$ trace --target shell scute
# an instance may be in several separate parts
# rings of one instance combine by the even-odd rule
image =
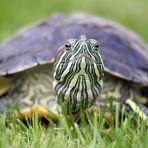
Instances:
[[[58,47],[64,44],[67,39],[72,38],[76,38],[83,34],[95,39],[100,43],[100,49],[102,54],[104,58],[106,71],[116,76],[129,80],[136,82],[142,83],[148,85],[148,47],[146,43],[136,34],[130,30],[120,25],[102,17],[98,17],[91,15],[83,13],[59,14],[54,14],[47,19],[22,29],[1,44],[0,47],[1,54],[0,55],[0,75],[4,75],[13,73],[27,69],[37,65],[47,63],[51,61],[57,53]]]

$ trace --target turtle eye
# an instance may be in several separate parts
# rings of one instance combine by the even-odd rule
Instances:
[[[90,39],[90,41],[95,50],[98,50],[99,46],[98,42],[96,42],[98,41],[94,39]]]
[[[99,48],[99,44],[97,42],[94,47]]]
[[[95,50],[98,50],[99,46],[100,45],[96,42],[94,45]]]
[[[65,44],[66,50],[70,50],[71,48],[71,44],[68,42]]]

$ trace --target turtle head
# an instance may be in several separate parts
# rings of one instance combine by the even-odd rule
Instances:
[[[79,38],[75,39],[69,39],[66,43],[62,50],[61,54],[58,55],[62,56],[60,55],[64,55],[66,56],[62,59],[61,63],[76,63],[80,61],[83,63],[87,63],[88,64],[87,62],[99,64],[101,63],[101,64],[103,63],[102,58],[99,51],[99,46],[98,42],[94,39],[88,39],[87,36],[83,35],[82,34]]]
[[[90,39],[84,35],[81,35],[79,38],[75,39],[69,39],[63,48],[59,53],[56,58],[54,66],[54,80],[53,84],[57,97],[59,103],[62,99],[62,102],[67,102],[67,104],[71,106],[71,111],[73,112],[77,111],[81,108],[86,108],[92,105],[98,97],[102,87],[103,81],[102,83],[102,78],[104,70],[104,67],[102,57],[99,51],[99,46],[96,40],[92,39]]]

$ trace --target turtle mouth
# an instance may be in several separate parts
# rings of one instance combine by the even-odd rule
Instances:
[[[71,61],[79,60],[84,59],[82,58],[89,60],[89,61],[93,61],[93,59],[89,56],[88,55],[83,53],[83,54],[78,55]]]
[[[83,54],[78,55],[71,60],[67,62],[73,62],[81,60],[83,60],[87,61],[88,64],[98,64],[96,65],[101,64],[100,61],[98,61],[94,58],[90,56],[87,54],[83,53]]]
[[[72,63],[76,62],[80,60],[84,60],[91,64],[101,64],[101,63],[95,60],[95,59],[84,53],[79,55],[78,55],[71,59],[72,60],[62,62],[63,64],[66,63],[71,63],[72,61]]]

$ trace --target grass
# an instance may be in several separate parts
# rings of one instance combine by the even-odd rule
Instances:
[[[88,114],[81,113],[81,122],[77,123],[63,115],[61,115],[58,124],[54,124],[53,122],[49,121],[50,123],[48,127],[43,126],[38,122],[38,118],[36,114],[33,116],[33,120],[32,124],[28,121],[26,125],[21,121],[17,119],[14,119],[6,123],[6,116],[1,114],[0,118],[0,147],[4,147],[9,148],[9,147],[34,148],[46,147],[59,148],[70,147],[68,148],[79,147],[84,147],[88,148],[103,147],[101,148],[108,147],[140,147],[138,148],[148,147],[147,139],[148,135],[147,128],[146,130],[146,125],[137,118],[137,120],[133,122],[133,116],[136,116],[131,114],[124,120],[119,121],[118,110],[115,114],[116,119],[114,123],[104,118],[103,114]],[[87,116],[87,122],[85,121]]]

